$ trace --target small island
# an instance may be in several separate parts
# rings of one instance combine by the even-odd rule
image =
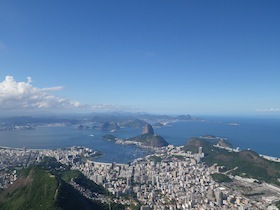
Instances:
[[[113,135],[109,134],[107,135],[102,136],[102,139],[104,139],[108,141],[116,141],[117,139],[117,137]]]

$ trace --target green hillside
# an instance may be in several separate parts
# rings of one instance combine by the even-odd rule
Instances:
[[[72,180],[74,181],[81,186],[91,191],[100,194],[104,194],[102,195],[108,194],[108,191],[103,187],[97,184],[91,180],[89,179],[79,171],[77,170],[68,170],[66,171],[65,171],[58,173],[63,181],[68,182],[69,182]]]
[[[59,187],[59,181],[56,177],[45,171],[37,167],[33,167],[28,169],[27,169],[22,172],[22,176],[12,185],[7,189],[3,191],[0,195],[0,208],[9,210],[18,209],[55,209],[60,209],[56,203],[57,199],[57,191]]]
[[[108,192],[101,186],[88,179],[78,171],[62,170],[55,170],[56,165],[48,166],[50,170],[46,170],[47,164],[45,162],[39,166],[35,166],[22,170],[16,182],[0,193],[0,209],[7,210],[57,210],[96,209],[108,209],[108,206],[95,201],[90,200],[82,195],[67,182],[73,180],[81,186],[93,192],[100,194],[104,194]],[[47,163],[52,162],[52,159],[48,159]]]
[[[214,147],[213,145],[217,143],[217,141],[209,141],[204,139],[198,138],[191,138],[185,146],[185,150],[191,151],[197,153],[199,147],[202,147],[205,154],[205,157],[201,160],[208,165],[216,164],[225,167],[224,170],[236,169],[231,172],[232,175],[237,175],[245,177],[259,179],[257,180],[264,181],[277,185],[280,185],[280,182],[276,180],[280,177],[280,163],[269,161],[261,157],[254,151],[246,150],[237,153],[235,152],[230,152],[226,150]]]

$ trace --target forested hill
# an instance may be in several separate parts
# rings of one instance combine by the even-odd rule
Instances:
[[[231,152],[221,148],[213,147],[220,141],[216,140],[210,140],[203,138],[192,138],[187,142],[185,146],[185,150],[188,151],[197,152],[199,147],[202,147],[205,157],[201,160],[209,166],[215,164],[226,167],[223,170],[228,170],[235,169],[230,173],[233,175],[237,175],[250,178],[255,178],[261,182],[263,181],[280,186],[280,182],[278,180],[280,176],[280,163],[276,162],[269,161],[259,156],[256,152],[249,150],[245,150],[238,152]],[[230,146],[230,144],[224,141],[224,146]]]
[[[21,170],[19,177],[17,180],[0,194],[0,210],[16,210],[20,209],[37,210],[69,210],[84,209],[88,210],[95,209],[108,209],[108,206],[99,202],[91,200],[85,197],[71,185],[69,184],[69,180],[73,180],[81,186],[91,191],[100,194],[104,194],[108,192],[102,187],[89,180],[78,171],[64,170],[66,171],[56,171],[53,166],[44,164],[39,166],[34,166]],[[51,169],[49,171],[45,168]]]

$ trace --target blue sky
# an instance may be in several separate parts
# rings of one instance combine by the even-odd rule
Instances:
[[[35,0],[21,1],[0,0],[0,109],[7,111],[45,110],[58,111],[95,111],[114,110],[183,114],[259,114],[270,113],[274,115],[280,115],[280,1],[238,0],[234,1],[226,0],[179,0],[173,1],[159,0],[79,1],[59,0],[39,1]]]

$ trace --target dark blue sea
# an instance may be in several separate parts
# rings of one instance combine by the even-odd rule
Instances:
[[[179,145],[184,145],[192,137],[207,135],[213,135],[226,138],[236,147],[243,149],[250,149],[262,154],[278,157],[280,157],[280,119],[256,118],[211,117],[204,117],[205,121],[191,121],[171,123],[164,127],[160,128],[155,128],[155,132],[163,136],[170,144]],[[102,135],[109,134],[95,130],[78,130],[77,127],[38,127],[34,130],[6,131],[0,131],[0,146],[16,147],[18,148],[22,147],[44,149],[64,148],[76,145],[85,146],[100,151],[105,155],[97,159],[99,161],[110,162],[127,163],[138,157],[143,157],[151,152],[132,145],[120,145],[113,142],[102,140]],[[122,129],[112,134],[119,138],[129,138],[141,134],[141,129]]]

